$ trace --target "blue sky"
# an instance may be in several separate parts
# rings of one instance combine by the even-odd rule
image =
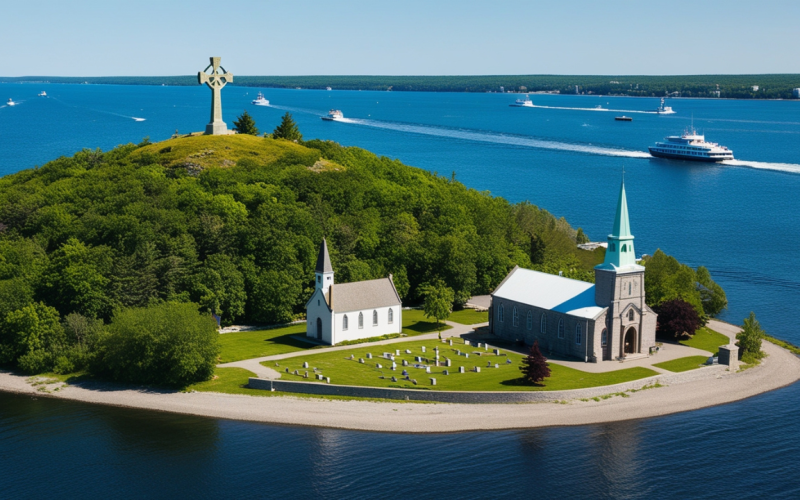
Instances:
[[[47,75],[69,76],[193,74],[204,68],[210,55],[223,56],[223,65],[236,75],[372,74],[383,75],[478,74],[698,74],[721,73],[800,73],[800,0],[731,1],[557,1],[539,2],[501,1],[328,1],[146,0],[130,1],[108,0],[4,0],[2,10],[3,23],[0,32],[0,76]]]

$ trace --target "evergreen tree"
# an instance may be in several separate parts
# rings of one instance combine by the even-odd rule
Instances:
[[[234,123],[235,128],[239,134],[259,135],[259,131],[253,119],[246,110],[238,118]]]
[[[534,384],[538,384],[551,375],[547,358],[540,352],[537,339],[532,346],[529,355],[522,361],[523,365],[519,368],[523,373],[523,378],[526,383]]]
[[[751,312],[748,318],[745,319],[741,332],[737,334],[738,345],[742,351],[742,357],[751,357],[757,359],[763,358],[764,354],[761,350],[761,342],[765,336],[765,332],[761,327],[753,312]]]
[[[576,243],[578,244],[582,244],[590,242],[590,240],[588,236],[586,236],[582,229],[583,228],[578,228],[576,236]]]
[[[278,139],[284,139],[297,142],[302,142],[302,135],[293,119],[291,114],[287,112],[282,118],[282,122],[273,132],[273,138]]]

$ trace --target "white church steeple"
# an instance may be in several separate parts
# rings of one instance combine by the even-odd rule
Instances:
[[[334,282],[334,272],[331,263],[327,247],[326,240],[323,238],[320,248],[316,265],[315,274],[316,281],[315,288],[321,290],[325,296]]]

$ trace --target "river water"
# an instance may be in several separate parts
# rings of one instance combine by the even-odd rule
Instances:
[[[532,96],[537,108],[509,108],[516,95],[264,90],[271,107],[251,106],[257,89],[227,87],[223,92],[224,116],[229,125],[246,108],[263,131],[272,131],[285,111],[291,111],[305,137],[336,140],[458,179],[470,187],[517,201],[528,200],[583,228],[592,239],[602,241],[610,230],[623,167],[637,253],[651,253],[659,248],[691,265],[706,265],[727,293],[731,306],[722,318],[738,324],[752,309],[770,334],[800,343],[793,319],[800,299],[800,200],[800,101],[671,100],[676,115],[647,114],[659,104],[656,99],[585,96]],[[272,426],[120,409],[0,394],[0,497],[83,496],[292,496],[333,498],[411,495],[416,497],[571,496],[630,498],[696,498],[726,495],[798,497],[796,470],[800,460],[800,418],[795,410],[800,390],[797,385],[737,403],[654,419],[584,427],[430,435],[399,435]],[[200,131],[209,118],[208,90],[200,87],[161,87],[29,84],[0,84],[0,104],[10,97],[19,105],[0,107],[0,175],[15,172],[86,147],[107,149],[122,143],[166,139],[174,132]],[[645,154],[647,145],[693,125],[709,139],[732,148],[738,161],[723,166],[652,159]],[[319,120],[331,108],[342,109],[347,121],[330,123]],[[615,122],[613,115],[633,116],[633,122]],[[49,98],[35,96],[45,89]]]

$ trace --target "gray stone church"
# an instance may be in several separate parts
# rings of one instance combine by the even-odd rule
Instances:
[[[656,313],[645,304],[644,278],[645,268],[636,262],[629,220],[624,181],[619,196],[613,231],[609,236],[604,263],[595,267],[595,284],[515,267],[493,292],[490,313],[490,332],[504,339],[532,344],[536,339],[544,353],[575,357],[590,362],[646,357],[655,345]]]

